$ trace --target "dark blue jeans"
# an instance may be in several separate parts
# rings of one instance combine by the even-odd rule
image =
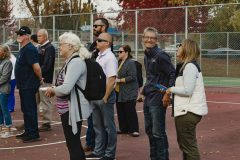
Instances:
[[[15,102],[15,97],[14,93],[16,84],[16,80],[14,78],[13,81],[12,79],[10,83],[11,85],[11,91],[9,95],[8,104],[8,108],[10,112],[14,112]]]
[[[35,95],[37,91],[37,89],[28,89],[24,90],[20,89],[19,92],[21,104],[21,109],[23,113],[24,122],[25,130],[26,135],[31,137],[34,138],[38,138],[39,136],[38,127],[38,123],[37,110],[36,97]]]
[[[93,128],[93,124],[92,115],[90,115],[87,121],[88,121],[88,126],[86,136],[86,146],[91,148],[94,149],[95,143],[95,133]]]
[[[151,160],[169,160],[168,145],[167,134],[166,136],[165,126],[166,108],[160,105],[158,106],[150,106],[144,105],[144,112],[145,126],[145,130],[148,136],[150,145],[150,156]]]

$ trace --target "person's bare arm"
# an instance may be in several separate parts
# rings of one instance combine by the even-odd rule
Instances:
[[[111,93],[114,88],[115,80],[116,80],[116,76],[111,76],[113,77],[109,77],[107,80],[106,91],[104,98],[103,96],[103,100],[106,104],[107,103],[108,97],[109,97]]]
[[[41,68],[39,64],[38,63],[34,63],[32,66],[35,74],[42,83],[42,77]]]

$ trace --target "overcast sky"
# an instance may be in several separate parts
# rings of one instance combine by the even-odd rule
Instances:
[[[98,12],[105,12],[115,10],[119,10],[122,8],[117,4],[117,0],[92,0],[92,1],[96,8]],[[29,12],[29,10],[20,6],[19,4],[22,4],[22,0],[12,0],[13,6],[13,15],[17,18],[24,18],[29,17],[32,15]],[[109,16],[111,17],[116,15],[114,14],[109,14],[105,16]],[[88,0],[84,0],[86,1]]]

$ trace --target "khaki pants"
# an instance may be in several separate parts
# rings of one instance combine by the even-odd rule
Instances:
[[[180,148],[183,153],[183,160],[200,160],[200,156],[197,144],[196,133],[196,127],[197,125],[200,121],[202,117],[202,116],[197,115],[190,112],[189,111],[186,115],[175,117],[175,123],[177,135],[177,140]]]
[[[49,123],[50,125],[52,118],[52,110],[53,106],[52,99],[45,96],[45,91],[43,91],[39,89],[38,93],[36,95],[37,102],[39,107],[39,111],[42,112],[43,120],[42,118],[43,124]],[[52,85],[53,84],[45,83],[44,84],[40,86],[40,88],[43,87],[51,87]]]

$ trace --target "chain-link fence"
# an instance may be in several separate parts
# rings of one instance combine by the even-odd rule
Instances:
[[[13,51],[17,52],[19,48],[14,32],[21,26],[25,25],[30,27],[33,34],[40,28],[44,28],[48,30],[50,39],[57,48],[58,44],[58,36],[67,31],[71,31],[77,34],[81,38],[82,42],[86,44],[93,41],[92,27],[94,19],[98,17],[106,17],[109,21],[111,25],[111,30],[108,31],[114,36],[114,45],[116,49],[122,44],[126,44],[130,45],[133,51],[133,54],[142,64],[144,55],[142,41],[142,34],[144,29],[149,26],[157,28],[159,32],[158,45],[168,53],[172,58],[173,63],[176,64],[176,45],[186,38],[191,38],[198,42],[201,49],[201,53],[200,62],[204,76],[215,77],[240,77],[240,47],[240,4],[228,4],[224,5],[215,5],[193,6],[166,8],[162,8],[142,9],[103,13],[89,13],[70,15],[59,15],[36,17],[22,19],[4,20],[0,20],[0,43],[5,43],[9,44]],[[58,57],[57,64],[58,68],[61,60]],[[9,25],[9,21],[14,22]]]

